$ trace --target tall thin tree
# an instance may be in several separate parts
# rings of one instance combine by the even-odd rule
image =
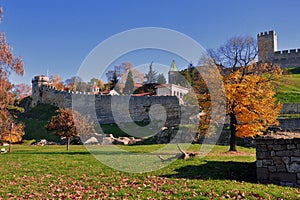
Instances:
[[[146,82],[147,84],[156,83],[157,81],[157,72],[153,70],[152,65],[153,65],[153,61],[152,61],[149,66],[149,70],[147,74],[146,75]]]
[[[125,88],[124,86],[123,93],[126,94],[132,94],[134,90],[134,81],[132,72],[131,69],[128,73],[127,79],[125,83]]]

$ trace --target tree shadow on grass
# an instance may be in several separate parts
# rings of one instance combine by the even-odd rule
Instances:
[[[257,183],[256,172],[256,166],[255,162],[236,162],[228,161],[230,162],[212,161],[205,161],[206,163],[199,165],[190,165],[179,168],[175,171],[178,173],[174,174],[164,175],[164,177],[195,179],[201,179],[228,180],[244,181],[246,182]]]

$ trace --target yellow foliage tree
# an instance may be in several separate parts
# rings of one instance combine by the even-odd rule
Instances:
[[[227,108],[227,112],[230,122],[231,137],[230,138],[230,151],[236,151],[236,136],[243,137],[250,137],[261,134],[266,130],[268,126],[275,124],[281,105],[275,103],[274,92],[272,81],[280,77],[282,73],[282,71],[279,66],[275,66],[271,63],[256,63],[255,59],[258,53],[257,47],[257,43],[253,37],[247,36],[237,36],[231,38],[216,51],[210,50],[209,53],[212,61],[218,66],[222,75],[226,92]]]
[[[62,77],[57,74],[52,76],[51,77],[51,85],[55,87],[57,90],[61,90],[65,89],[65,86],[62,80]]]
[[[275,92],[274,91],[272,81],[274,77],[280,76],[282,70],[278,67],[275,67],[270,64],[256,64],[256,63],[246,67],[242,67],[227,75],[224,75],[224,83],[226,92],[227,106],[227,114],[230,120],[230,128],[231,132],[230,143],[230,151],[236,151],[236,136],[241,137],[252,137],[256,135],[261,135],[271,125],[276,125],[278,116],[281,108],[281,103],[276,104]]]
[[[7,142],[17,143],[21,141],[22,141],[22,137],[24,134],[24,127],[23,123],[20,123],[16,124],[12,123],[11,122],[10,127],[5,127],[2,131],[0,138],[0,140]]]
[[[236,137],[252,137],[263,134],[269,126],[277,124],[277,118],[281,108],[281,104],[276,102],[275,94],[273,84],[273,80],[277,80],[281,77],[282,71],[279,66],[275,66],[270,63],[261,64],[253,63],[244,67],[229,68],[223,69],[220,66],[219,70],[222,76],[225,90],[226,114],[229,118],[230,130],[230,151],[236,151]],[[209,124],[217,123],[219,121],[218,116],[214,116],[213,120],[211,112],[212,101],[210,92],[204,80],[198,72],[192,76],[194,76],[194,86],[193,86],[199,105],[202,109],[205,115],[200,116],[199,128],[200,136],[206,134],[209,126]],[[217,75],[212,71],[208,73],[212,80]],[[221,90],[213,85],[211,89],[216,91]],[[222,92],[220,92],[219,100],[222,100]],[[218,101],[218,99],[213,100]]]

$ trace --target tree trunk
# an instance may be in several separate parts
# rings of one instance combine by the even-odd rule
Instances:
[[[232,113],[229,114],[230,118],[230,133],[231,131],[230,138],[230,147],[229,151],[237,151],[236,146],[236,129],[237,121],[236,116]]]
[[[9,153],[13,152],[12,151],[12,135],[13,127],[13,123],[11,123],[10,136],[9,150]]]
[[[70,143],[70,139],[72,138],[68,137],[67,138],[67,150],[69,150]]]

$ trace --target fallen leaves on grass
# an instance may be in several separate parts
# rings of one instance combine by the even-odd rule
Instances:
[[[61,175],[57,177],[46,173],[43,177],[25,176],[19,177],[13,184],[19,187],[18,193],[7,193],[4,198],[11,199],[94,199],[157,199],[161,198],[166,199],[170,199],[175,197],[183,199],[202,197],[225,199],[244,199],[248,198],[257,199],[267,199],[272,196],[265,197],[255,192],[246,192],[238,189],[215,191],[213,189],[203,192],[203,188],[200,184],[196,185],[188,179],[178,179],[161,177],[152,175],[137,177],[131,177],[128,174],[115,177],[109,177],[101,175],[101,178],[92,178],[83,173],[80,177],[74,178],[69,176]]]

